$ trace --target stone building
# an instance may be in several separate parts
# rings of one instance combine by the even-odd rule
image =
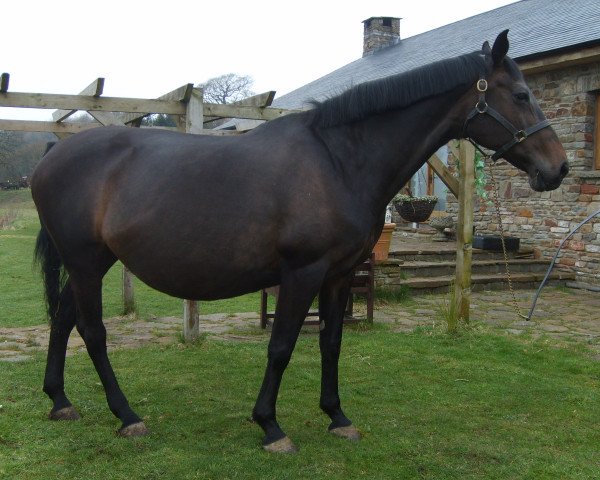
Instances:
[[[400,18],[374,17],[364,21],[364,52],[361,58],[275,100],[274,105],[286,108],[305,108],[310,100],[326,98],[358,83],[409,70],[428,63],[478,49],[485,39],[492,41],[501,30],[509,28],[510,55],[520,66],[528,83],[566,150],[571,171],[559,189],[549,192],[535,192],[530,189],[526,176],[500,159],[494,168],[501,203],[502,223],[506,232],[521,239],[522,245],[533,247],[539,257],[552,258],[560,241],[588,216],[600,210],[600,64],[600,10],[596,0],[564,0],[560,2],[541,0],[528,0],[518,2],[405,39],[400,37]],[[577,287],[600,288],[600,214],[585,224],[564,244],[558,262],[576,273]],[[475,212],[475,229],[480,234],[498,234],[499,226],[493,207],[480,199]],[[452,213],[456,210],[456,202],[450,194],[445,205],[447,212]],[[487,190],[493,188],[488,180]]]

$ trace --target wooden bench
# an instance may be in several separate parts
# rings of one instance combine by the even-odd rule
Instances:
[[[344,316],[344,323],[354,323],[365,320],[370,323],[373,323],[374,284],[374,258],[372,254],[369,259],[355,268],[351,289],[348,302]],[[268,312],[268,299],[269,295],[273,296],[277,299],[279,287],[275,286],[261,290],[260,325],[263,329],[272,324],[272,320],[275,316],[273,312]],[[365,296],[367,309],[365,318],[358,318],[354,317],[354,296]],[[304,325],[319,325],[319,309],[308,312]],[[311,321],[312,316],[317,318]]]

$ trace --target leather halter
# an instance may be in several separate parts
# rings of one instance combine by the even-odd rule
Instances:
[[[469,136],[467,131],[470,122],[477,116],[481,114],[490,116],[502,125],[507,131],[513,135],[512,139],[498,149],[490,158],[495,161],[502,157],[505,153],[515,145],[522,142],[534,133],[542,129],[550,126],[550,122],[546,119],[524,130],[519,130],[503,116],[497,111],[488,105],[485,98],[485,93],[488,88],[488,83],[484,78],[480,78],[475,85],[479,94],[479,99],[472,111],[468,114],[463,127],[463,137],[466,138],[478,148],[479,148]]]

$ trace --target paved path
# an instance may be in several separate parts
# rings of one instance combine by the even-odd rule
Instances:
[[[580,342],[589,347],[594,358],[600,360],[600,293],[578,290],[547,287],[543,290],[531,321],[527,322],[517,317],[509,292],[474,292],[472,298],[471,320],[478,321],[511,335],[529,334],[536,338],[544,336],[561,341]],[[169,343],[181,341],[181,319],[172,317],[156,318],[144,321],[131,317],[117,317],[106,320],[109,349],[120,348],[131,348],[151,343]],[[394,331],[410,331],[417,327],[443,324],[443,311],[447,309],[448,295],[432,295],[421,297],[416,297],[405,304],[377,302],[374,322],[389,323]],[[268,333],[260,330],[258,314],[254,313],[201,315],[201,332],[220,339],[238,341],[254,341],[267,339]],[[0,328],[0,361],[15,362],[29,360],[33,352],[46,349],[48,340],[48,325],[24,328]],[[528,313],[535,291],[516,291],[518,303],[524,315]],[[75,331],[69,342],[69,355],[85,349],[79,336]]]

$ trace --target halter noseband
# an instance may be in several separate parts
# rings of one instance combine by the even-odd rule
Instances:
[[[497,111],[488,105],[486,101],[485,94],[488,88],[488,84],[486,79],[480,78],[475,85],[479,94],[479,98],[475,106],[466,119],[463,128],[463,137],[468,139],[472,143],[479,149],[479,148],[469,136],[467,131],[469,124],[476,116],[481,114],[490,116],[502,125],[507,131],[513,135],[512,139],[497,150],[490,158],[495,161],[502,157],[505,153],[515,145],[523,141],[536,132],[542,129],[550,126],[550,122],[546,119],[524,130],[519,130],[503,116]]]

